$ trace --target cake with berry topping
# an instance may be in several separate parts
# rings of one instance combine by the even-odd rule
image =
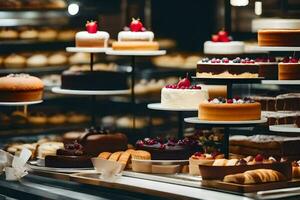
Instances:
[[[203,89],[199,86],[195,85],[192,85],[187,74],[187,77],[181,80],[176,84],[172,85],[168,85],[163,88],[162,87],[161,96],[161,102],[162,106],[169,108],[193,109],[197,109],[200,103],[203,101],[208,99],[208,91]]]
[[[228,35],[228,34],[226,31],[222,30],[216,34],[212,35],[211,40],[212,41],[206,41],[204,44],[204,54],[219,55],[239,55],[244,53],[244,42],[238,41],[232,41],[232,37]]]
[[[283,61],[278,64],[278,76],[279,80],[300,80],[300,61],[298,58],[290,57],[288,58],[284,58]]]
[[[93,21],[87,21],[86,26],[86,31],[81,31],[76,33],[75,38],[76,47],[83,47],[102,48],[107,48],[108,44],[109,37],[109,33],[108,33],[104,31],[98,31],[98,26],[97,22]]]
[[[231,99],[219,98],[211,99],[206,102],[204,102],[199,105],[198,116],[200,120],[217,121],[240,121],[255,120],[259,120],[261,117],[261,107],[260,103],[258,103],[251,99],[246,97],[242,99],[238,97]]]
[[[181,140],[177,140],[173,138],[170,138],[166,140],[161,138],[149,139],[151,138],[146,138],[142,140],[138,140],[136,143],[136,149],[141,150],[143,150],[151,153],[151,159],[156,160],[188,160],[191,155],[198,151],[202,151],[202,147],[199,143],[199,141],[194,138],[190,137],[191,138],[185,138]]]
[[[294,29],[296,30],[290,29],[284,29],[280,30],[276,29],[266,29],[262,30],[259,30],[258,33],[258,45],[261,46],[289,46],[291,47],[296,46],[300,46],[300,29]]]
[[[275,58],[271,58],[269,57],[267,58],[257,58],[255,59],[255,63],[259,65],[259,77],[264,77],[264,79],[269,80],[278,80],[278,63]]]
[[[112,43],[112,48],[115,50],[158,50],[159,46],[158,42],[153,41],[154,39],[154,34],[152,31],[148,31],[144,28],[142,23],[139,19],[135,19],[133,18],[129,28],[125,28],[125,30],[118,33],[118,41]]]
[[[38,101],[42,99],[43,93],[44,84],[43,83],[39,78],[25,74],[12,74],[2,77],[0,77],[0,101],[3,102],[19,102],[34,101]]]
[[[254,60],[248,58],[242,59],[238,57],[230,61],[228,58],[217,59],[215,58],[211,59],[205,58],[201,60],[197,63],[197,74],[196,76],[200,78],[258,78],[259,76],[259,68],[258,64],[256,64]]]

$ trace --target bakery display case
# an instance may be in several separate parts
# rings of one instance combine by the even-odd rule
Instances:
[[[299,1],[271,0],[266,1],[222,0],[191,2],[172,1],[172,8],[169,1],[146,0],[138,1],[43,0],[39,1],[10,0],[0,3],[0,196],[5,198],[24,199],[189,199],[299,199],[300,175],[300,156],[298,148],[300,141],[299,44],[300,38]],[[199,14],[196,21],[194,13]]]

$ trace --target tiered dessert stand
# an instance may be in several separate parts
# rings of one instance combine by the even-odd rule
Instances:
[[[96,96],[104,96],[121,95],[128,94],[130,90],[75,90],[63,89],[59,87],[54,87],[53,89],[52,87],[52,92],[59,94],[72,95],[77,95],[90,96],[91,98],[91,125],[94,126],[96,125],[96,115],[94,107],[96,100]],[[94,54],[97,53],[105,53],[107,50],[107,48],[87,48],[71,47],[67,47],[66,50],[68,52],[75,52],[90,53],[90,70],[93,71],[94,59]]]
[[[131,79],[131,107],[133,116],[133,131],[135,131],[135,112],[134,110],[136,102],[135,97],[135,88],[134,90],[135,82],[135,75],[136,61],[136,57],[143,57],[156,56],[165,55],[166,53],[166,51],[165,50],[147,51],[136,51],[130,50],[126,51],[122,50],[123,51],[118,50],[108,49],[106,52],[107,55],[120,56],[127,56],[131,57],[131,65],[132,69],[130,73]]]
[[[38,100],[40,101],[36,101],[22,102],[0,102],[0,106],[23,106],[23,111],[26,116],[27,116],[28,110],[28,105],[30,105],[39,104],[43,102],[43,100]]]

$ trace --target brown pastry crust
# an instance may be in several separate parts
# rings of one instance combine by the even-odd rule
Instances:
[[[157,50],[159,49],[159,45],[158,42],[140,41],[126,41],[122,42],[118,41],[119,42],[113,42],[112,44],[112,48],[115,50],[149,50],[149,51],[153,50]]]
[[[104,48],[105,46],[105,40],[103,39],[90,39],[92,38],[82,39],[82,38],[80,39],[76,38],[75,44],[76,42],[76,47],[93,47]]]
[[[99,154],[98,157],[99,158],[103,159],[108,160],[112,153],[110,152],[103,152]]]
[[[118,161],[120,157],[123,152],[121,151],[117,152],[112,153],[108,160],[113,161]]]
[[[258,45],[261,46],[299,46],[300,44],[300,30],[294,30],[290,29],[292,30],[259,30],[258,33]]]

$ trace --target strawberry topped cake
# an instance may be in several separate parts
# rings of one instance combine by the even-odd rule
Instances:
[[[197,109],[200,103],[201,102],[208,99],[208,91],[203,89],[199,86],[195,85],[192,85],[187,74],[187,77],[181,80],[176,84],[172,85],[168,85],[163,88],[161,92],[161,104],[165,107],[171,108],[192,109]]]
[[[86,31],[81,31],[76,33],[75,39],[76,47],[91,47],[96,48],[94,47],[101,48],[106,48],[108,44],[109,37],[109,33],[108,33],[104,31],[98,31],[98,26],[97,22],[93,21],[87,21],[86,26]]]
[[[288,58],[284,58],[278,65],[278,76],[279,80],[300,80],[300,62],[299,58],[291,57],[286,57]]]
[[[232,41],[232,38],[226,31],[222,30],[216,34],[212,35],[211,40],[212,41],[206,41],[204,44],[204,54],[219,55],[234,55],[243,54],[244,52],[244,42],[238,41]]]
[[[135,19],[133,18],[129,28],[127,26],[124,31],[119,32],[118,36],[118,40],[117,42],[113,42],[112,47],[115,50],[158,50],[159,46],[158,42],[153,41],[154,39],[154,33],[151,31],[147,31],[144,27],[140,19]]]

